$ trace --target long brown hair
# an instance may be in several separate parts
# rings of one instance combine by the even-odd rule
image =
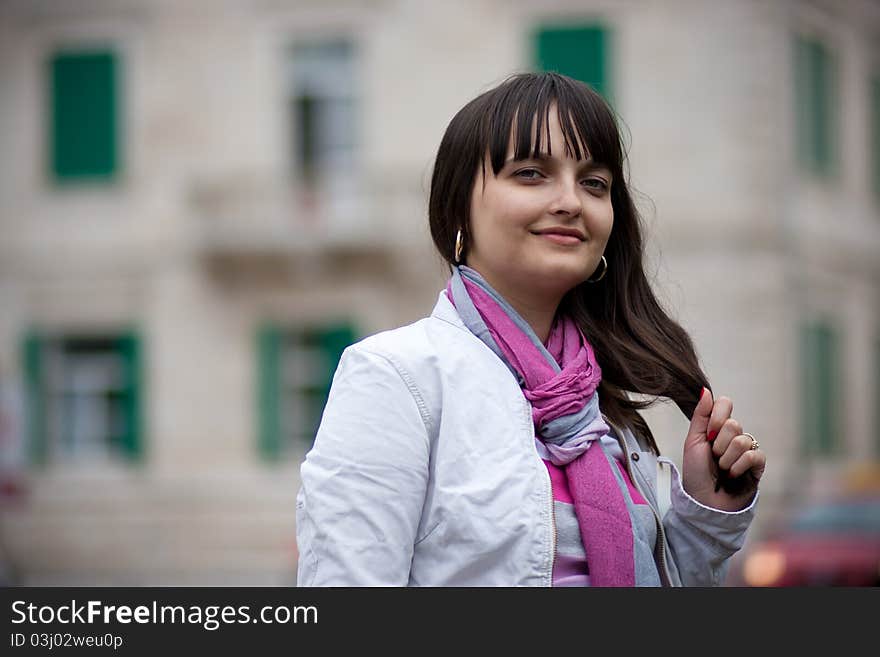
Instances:
[[[580,160],[580,138],[593,160],[608,167],[612,174],[611,198],[615,221],[604,253],[609,270],[598,283],[580,283],[562,298],[559,311],[572,315],[592,345],[603,375],[599,390],[600,408],[610,421],[642,435],[659,455],[659,449],[649,427],[638,411],[654,404],[661,397],[673,400],[690,421],[703,386],[710,388],[689,335],[660,305],[645,275],[641,219],[631,197],[623,170],[625,154],[614,113],[601,96],[584,83],[556,73],[518,73],[469,102],[452,119],[442,139],[434,162],[429,199],[429,223],[434,244],[452,271],[457,231],[461,230],[464,245],[469,244],[470,202],[478,165],[484,168],[487,150],[495,176],[502,169],[512,128],[515,140],[514,159],[531,158],[541,150],[551,105],[555,102],[566,146]],[[629,398],[628,392],[649,396],[643,402]],[[533,135],[531,124],[534,116],[538,121]]]

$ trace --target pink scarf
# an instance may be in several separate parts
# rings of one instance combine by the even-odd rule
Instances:
[[[514,308],[490,286],[476,270],[463,265],[454,268],[447,286],[447,295],[468,328],[498,355],[515,376],[531,406],[536,436],[546,445],[554,464],[564,466],[590,571],[591,586],[631,586],[635,584],[632,523],[621,486],[600,443],[592,445],[610,430],[600,414],[597,390],[602,376],[591,345],[571,317],[556,315],[545,347]]]

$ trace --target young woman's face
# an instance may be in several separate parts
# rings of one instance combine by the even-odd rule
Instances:
[[[587,279],[597,270],[613,226],[613,211],[610,192],[612,181],[610,171],[588,159],[576,160],[567,151],[554,104],[548,114],[552,158],[512,161],[514,146],[510,139],[505,165],[495,177],[487,157],[485,187],[482,171],[479,166],[471,200],[470,243],[466,245],[466,264],[475,269],[504,296],[544,293],[558,297]],[[575,237],[552,234],[560,228],[578,233]],[[581,143],[581,153],[588,157],[587,150]]]

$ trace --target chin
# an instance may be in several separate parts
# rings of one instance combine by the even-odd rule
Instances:
[[[591,275],[581,267],[574,268],[558,265],[545,268],[539,273],[536,273],[535,280],[540,281],[541,287],[553,292],[563,294],[582,283]]]

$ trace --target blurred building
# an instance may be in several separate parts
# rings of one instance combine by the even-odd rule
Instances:
[[[880,456],[880,6],[877,2],[627,1],[480,2],[216,0],[0,0],[0,374],[21,404],[11,448],[26,486],[3,498],[1,549],[27,584],[293,584],[295,577],[295,499],[299,464],[310,444],[338,356],[347,343],[429,314],[447,274],[428,237],[426,202],[432,159],[448,121],[465,102],[517,70],[549,68],[583,79],[604,93],[619,111],[630,148],[631,176],[648,229],[650,269],[671,311],[691,331],[715,391],[735,400],[734,415],[761,440],[770,460],[756,532],[790,501],[840,487],[849,469]],[[663,449],[677,459],[688,421],[667,404],[647,413]]]

